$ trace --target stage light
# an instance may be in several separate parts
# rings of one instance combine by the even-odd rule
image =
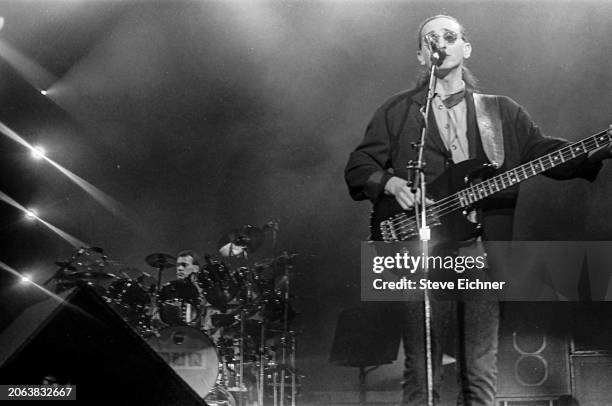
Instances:
[[[44,96],[46,96],[48,94],[47,90],[40,90],[40,93]]]
[[[126,215],[124,210],[121,204],[113,198],[82,178],[45,156],[44,154],[42,157],[44,159],[80,187],[108,210],[112,213],[122,218],[127,223],[135,226],[132,219]],[[0,132],[32,151],[35,148],[19,135],[4,124],[5,123],[0,122]],[[4,200],[2,196],[4,194],[0,193],[0,199]]]
[[[41,159],[45,157],[46,152],[43,147],[39,146],[33,146],[31,149],[32,157],[36,159]]]
[[[22,275],[21,280],[22,283],[30,283],[32,281],[30,276],[26,275]]]
[[[25,215],[26,219],[31,220],[33,220],[37,218],[38,217],[37,214],[36,210],[32,209],[27,209],[25,213]]]

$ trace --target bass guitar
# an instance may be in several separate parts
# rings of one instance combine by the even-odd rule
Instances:
[[[500,191],[522,182],[577,157],[606,146],[612,143],[612,130],[605,130],[578,142],[566,146],[558,150],[494,176],[495,166],[482,160],[473,159],[464,161],[452,166],[427,186],[429,197],[436,201],[427,207],[427,222],[432,231],[432,238],[437,241],[464,241],[478,236],[482,228],[480,224],[469,221],[468,216],[478,202]],[[371,239],[375,241],[404,241],[413,240],[419,235],[419,225],[413,212],[403,210],[394,197],[385,195],[378,199],[373,207],[370,225]]]

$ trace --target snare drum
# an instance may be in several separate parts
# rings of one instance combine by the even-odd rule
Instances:
[[[159,336],[150,337],[147,342],[199,396],[204,397],[212,390],[215,385],[219,371],[219,359],[215,345],[209,337],[199,330],[186,326],[175,326],[163,329],[159,332]]]

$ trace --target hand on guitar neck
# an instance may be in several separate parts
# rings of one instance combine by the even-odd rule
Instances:
[[[389,195],[394,196],[399,205],[405,210],[409,210],[414,206],[415,202],[420,203],[420,193],[415,194],[411,191],[407,181],[404,179],[394,176],[389,179],[385,185],[384,189],[386,194]],[[427,198],[425,203],[428,205],[434,202],[431,199]]]

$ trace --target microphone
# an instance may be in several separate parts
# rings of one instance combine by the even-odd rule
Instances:
[[[435,50],[431,55],[432,63],[439,67],[443,62],[447,55],[444,50]]]
[[[431,63],[439,67],[443,62],[447,55],[444,50],[438,48],[437,41],[432,35],[427,35],[426,40],[430,53]]]

